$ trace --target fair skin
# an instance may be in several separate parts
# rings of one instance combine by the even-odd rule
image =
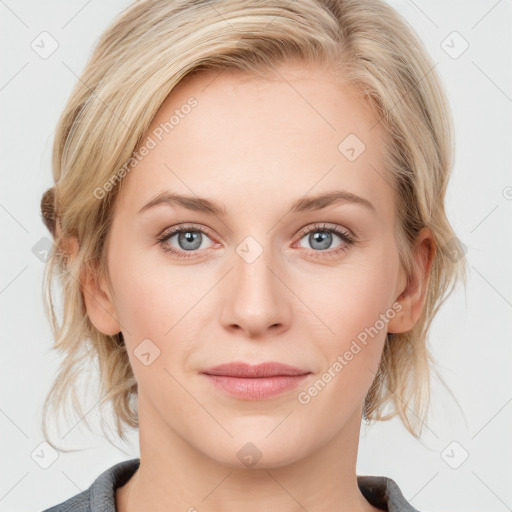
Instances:
[[[377,511],[359,491],[355,471],[364,398],[377,372],[387,332],[406,332],[414,326],[422,311],[431,260],[432,233],[422,229],[414,256],[426,269],[408,283],[400,264],[394,234],[394,194],[383,166],[384,132],[373,113],[352,91],[318,69],[288,63],[269,79],[230,72],[200,74],[179,84],[157,112],[148,135],[194,95],[199,104],[124,178],[107,241],[107,262],[111,282],[86,278],[84,292],[88,315],[96,328],[109,335],[122,331],[138,387],[140,469],[116,494],[116,507],[119,512],[201,511],[360,512]],[[204,368],[232,361],[280,361],[312,372],[298,388],[265,400],[245,400],[226,395],[198,373]],[[362,332],[397,302],[402,308],[307,405],[298,402],[298,392],[309,389]],[[165,203],[137,212],[163,190],[208,199],[226,208],[225,217]],[[299,199],[343,189],[372,202],[373,209],[357,203],[337,203],[316,211],[290,212],[290,204]],[[187,250],[187,239],[175,235],[163,243],[190,258],[164,252],[157,238],[170,227],[184,224],[201,239],[200,249]],[[352,162],[337,147],[351,132],[364,142],[366,150]],[[133,351],[148,337],[161,353],[150,365],[143,365]],[[264,252],[248,264],[236,248],[250,235]],[[262,455],[256,466],[246,467],[236,453],[250,441]],[[353,245],[334,233],[326,250],[314,236],[333,226],[351,234]],[[306,235],[303,229],[319,224],[319,228]]]

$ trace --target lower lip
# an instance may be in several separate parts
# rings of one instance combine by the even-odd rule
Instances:
[[[292,376],[280,376],[260,378],[244,378],[204,374],[215,386],[237,397],[253,400],[265,399],[295,388],[309,375],[307,374]]]

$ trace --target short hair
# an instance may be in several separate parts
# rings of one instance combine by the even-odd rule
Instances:
[[[96,330],[87,315],[80,279],[86,269],[108,279],[104,244],[111,225],[114,202],[124,183],[123,177],[136,162],[133,155],[165,97],[186,77],[207,70],[230,70],[248,74],[269,73],[278,65],[292,60],[317,66],[351,86],[370,107],[385,128],[385,166],[395,193],[396,222],[395,233],[401,264],[410,278],[416,263],[411,249],[421,227],[430,227],[435,238],[435,254],[430,269],[425,304],[419,320],[409,332],[387,334],[379,368],[364,400],[363,417],[368,421],[386,420],[398,415],[411,435],[419,437],[430,401],[430,371],[436,362],[427,346],[427,332],[437,310],[453,290],[459,276],[466,280],[467,262],[445,212],[444,198],[453,162],[452,121],[443,85],[424,46],[408,23],[394,9],[381,0],[152,0],[134,2],[113,21],[99,40],[64,109],[56,129],[52,161],[55,185],[44,194],[41,203],[42,216],[55,241],[47,262],[43,285],[45,309],[55,338],[54,348],[65,354],[43,406],[42,425],[46,439],[49,409],[60,412],[70,396],[74,406],[87,423],[77,392],[80,374],[89,363],[98,363],[101,407],[111,403],[118,435],[125,440],[125,427],[138,427],[137,387],[121,332],[111,337]],[[57,277],[62,287],[62,319],[58,320],[52,290]],[[78,241],[78,251],[71,255],[66,242],[73,238]]]

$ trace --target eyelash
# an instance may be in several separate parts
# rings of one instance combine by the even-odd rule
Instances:
[[[311,232],[326,232],[333,233],[339,236],[344,243],[337,248],[333,250],[318,251],[312,250],[314,257],[335,257],[347,250],[355,241],[349,232],[334,226],[329,227],[326,223],[313,225],[301,232],[299,241]],[[209,237],[208,232],[197,226],[191,225],[181,225],[158,237],[158,241],[164,252],[172,254],[180,258],[185,259],[195,257],[195,251],[180,251],[170,246],[164,244],[176,234],[187,232],[199,232]]]

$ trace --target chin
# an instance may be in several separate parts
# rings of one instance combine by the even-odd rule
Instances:
[[[232,438],[226,439],[222,442],[213,440],[205,445],[203,453],[217,463],[228,467],[242,469],[269,469],[282,467],[292,464],[301,458],[307,456],[304,448],[309,444],[305,439],[292,437],[284,429],[280,436],[276,431],[267,437],[269,430],[261,429],[253,433],[247,431],[242,435],[236,435]],[[215,451],[211,450],[215,446]],[[278,421],[273,428],[279,423]]]

